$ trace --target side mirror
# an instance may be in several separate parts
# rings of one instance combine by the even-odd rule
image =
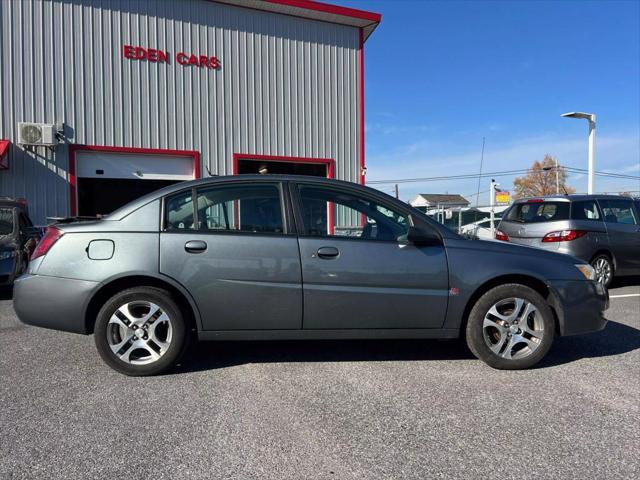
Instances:
[[[442,243],[441,237],[434,231],[425,229],[420,229],[411,224],[408,229],[406,240],[410,243],[417,246],[428,246],[441,245]]]

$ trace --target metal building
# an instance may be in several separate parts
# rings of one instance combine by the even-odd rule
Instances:
[[[44,223],[47,217],[104,214],[133,198],[168,183],[201,176],[260,172],[323,175],[356,182],[365,182],[363,44],[381,20],[379,14],[306,0],[24,0],[0,0],[0,196],[26,197],[34,223]]]

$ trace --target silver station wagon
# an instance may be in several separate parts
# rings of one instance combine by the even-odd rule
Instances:
[[[603,313],[609,303],[606,289],[596,281],[593,267],[563,254],[539,251],[506,243],[466,240],[404,203],[378,191],[358,185],[314,177],[263,175],[243,175],[228,177],[216,177],[173,185],[134,201],[101,220],[64,223],[49,227],[33,254],[28,272],[16,281],[13,304],[20,319],[29,324],[83,334],[93,334],[98,351],[108,366],[128,375],[157,374],[175,365],[192,335],[202,340],[421,338],[465,338],[472,352],[492,367],[504,369],[527,368],[542,360],[557,336],[599,331],[607,325]]]
[[[608,287],[615,276],[640,275],[640,203],[627,197],[608,195],[566,195],[524,199],[516,201],[504,215],[498,227],[496,238],[518,244],[532,246],[571,255],[590,263],[595,269],[598,281]]]

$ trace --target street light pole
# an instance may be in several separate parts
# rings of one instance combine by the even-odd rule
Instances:
[[[595,129],[596,125],[595,120],[595,114],[592,114],[589,120],[589,138],[588,161],[588,194],[594,194],[594,185],[595,143]]]
[[[570,112],[561,115],[562,117],[569,118],[576,118],[588,120],[589,124],[588,149],[588,194],[594,194],[594,179],[595,157],[595,139],[596,115],[592,113],[576,112]]]
[[[557,158],[553,159],[555,160],[556,180],[556,195],[559,195],[559,171],[558,162]]]

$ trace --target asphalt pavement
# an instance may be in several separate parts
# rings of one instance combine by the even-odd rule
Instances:
[[[639,479],[640,473],[640,279],[611,290],[610,322],[603,332],[559,339],[538,369],[515,372],[496,371],[473,359],[461,342],[413,341],[200,343],[187,361],[171,374],[150,378],[128,378],[102,364],[91,338],[22,325],[15,317],[10,299],[0,300],[0,478],[133,478],[166,479],[210,478],[337,479],[455,478],[510,479]]]

